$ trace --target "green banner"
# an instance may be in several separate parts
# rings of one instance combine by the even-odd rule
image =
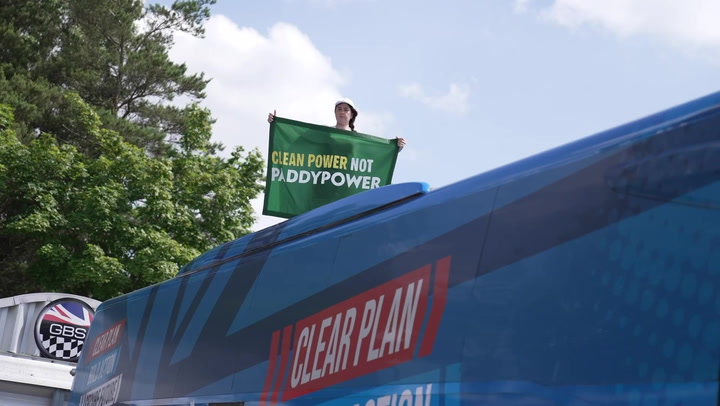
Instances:
[[[345,197],[367,190],[390,184],[398,152],[396,139],[390,140],[365,134],[276,117],[270,126],[268,169],[267,173],[263,214],[289,218]]]

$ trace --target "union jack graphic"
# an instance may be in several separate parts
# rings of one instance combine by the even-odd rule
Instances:
[[[89,327],[94,315],[89,311],[87,307],[78,302],[64,301],[53,306],[43,315],[42,320],[47,321],[66,324],[83,327]]]
[[[74,300],[62,299],[47,306],[38,320],[36,337],[41,351],[46,356],[56,359],[76,362],[82,349],[90,325],[93,319],[92,309],[84,303]]]

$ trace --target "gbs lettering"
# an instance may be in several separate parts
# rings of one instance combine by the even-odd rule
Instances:
[[[54,323],[50,325],[49,330],[51,334],[58,336],[68,337],[82,340],[86,338],[87,332],[85,328],[66,325],[56,324]]]

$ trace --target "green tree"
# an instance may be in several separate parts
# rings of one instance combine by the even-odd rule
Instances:
[[[48,74],[48,63],[52,61],[52,56],[61,45],[63,31],[66,27],[63,17],[67,15],[67,0],[3,0],[0,4],[0,71],[8,78],[17,73],[23,74],[30,72],[38,77]]]
[[[69,90],[77,93],[97,110],[106,126],[116,130],[128,141],[155,154],[168,152],[168,140],[177,140],[187,126],[186,110],[168,103],[181,96],[194,100],[202,100],[208,80],[201,74],[188,74],[186,64],[171,62],[167,54],[175,34],[182,32],[197,36],[204,35],[202,24],[210,15],[209,8],[216,0],[177,0],[169,7],[154,4],[145,6],[142,0],[4,0],[0,5],[0,81],[10,81],[17,75],[26,77],[3,85],[13,91],[6,95],[0,92],[0,102],[16,107],[18,126],[28,128],[18,135],[24,140],[32,139],[32,132],[50,132],[69,142],[74,141],[73,134],[66,132],[62,122],[63,115],[53,115],[59,108],[46,96],[34,95],[48,103],[35,105],[37,112],[26,118],[27,111],[17,104],[15,94],[25,95],[26,83],[41,79],[51,86],[33,86],[33,92],[46,87],[48,93]]]
[[[177,0],[169,7],[145,4],[140,0],[5,0],[0,3],[0,297],[39,290],[65,291],[104,299],[166,279],[201,252],[249,232],[253,219],[249,202],[259,193],[263,162],[258,152],[237,148],[228,159],[217,156],[222,146],[211,142],[211,112],[198,106],[208,81],[202,74],[188,74],[185,64],[169,61],[168,51],[177,32],[203,36],[202,24],[209,16],[209,8],[216,0]],[[180,98],[191,101],[186,107],[170,104]]]
[[[8,108],[0,105],[0,271],[0,297],[41,289],[68,292],[95,297],[102,300],[164,280],[174,275],[180,267],[207,249],[247,233],[253,221],[249,201],[260,192],[263,162],[257,150],[246,154],[238,147],[229,159],[216,156],[221,146],[210,142],[211,119],[208,111],[193,104],[186,109],[187,130],[179,139],[178,148],[163,157],[151,157],[142,149],[126,142],[114,131],[105,128],[96,112],[75,94],[65,96],[71,129],[85,140],[92,154],[82,153],[75,146],[61,143],[52,135],[44,133],[27,145],[20,142],[14,131],[12,115]]]

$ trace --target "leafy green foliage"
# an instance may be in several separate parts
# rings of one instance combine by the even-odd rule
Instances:
[[[202,74],[188,75],[186,65],[170,61],[167,54],[175,32],[203,36],[202,24],[209,16],[209,8],[216,0],[176,0],[172,6],[146,5],[140,0],[5,0],[0,3],[0,297],[41,290],[60,291],[105,299],[173,277],[180,267],[204,251],[248,233],[254,220],[250,202],[261,190],[263,161],[258,151],[246,152],[239,146],[226,158],[217,155],[224,147],[211,141],[212,113],[198,105],[208,81]],[[185,107],[168,104],[181,96],[192,101]]]
[[[2,130],[0,144],[0,267],[25,277],[0,288],[0,297],[23,290],[18,284],[32,282],[31,286],[80,294],[105,299],[164,280],[174,275],[180,267],[207,249],[247,233],[253,221],[249,200],[259,193],[263,162],[256,150],[246,155],[239,147],[229,160],[213,155],[218,146],[210,142],[210,113],[196,105],[188,106],[189,128],[187,136],[181,139],[181,147],[165,157],[151,157],[138,147],[124,141],[116,132],[103,128],[98,115],[76,95],[70,93],[66,98],[74,117],[74,130],[94,144],[95,156],[84,155],[76,147],[60,143],[50,134],[43,134],[28,145],[22,144],[11,129]],[[13,115],[6,106],[0,106],[0,126],[8,128]]]
[[[180,137],[187,125],[183,109],[166,103],[182,96],[196,101],[204,98],[204,90],[209,80],[202,74],[188,74],[186,64],[171,62],[167,54],[175,33],[183,32],[198,36],[204,35],[202,24],[210,15],[209,8],[216,0],[177,0],[169,7],[154,5],[144,6],[143,0],[6,0],[0,3],[0,78],[11,81],[18,74],[30,81],[41,80],[58,89],[76,92],[97,110],[107,127],[117,130],[128,141],[158,155],[168,151],[166,139]],[[20,123],[40,132],[50,132],[71,143],[73,133],[67,133],[52,112],[58,110],[51,104],[41,103],[28,123],[14,99],[0,94],[0,102],[16,107]],[[39,98],[50,97],[39,90],[48,86],[40,84],[33,89]],[[25,129],[18,133],[25,143],[30,139]],[[9,87],[17,89],[24,87],[20,80]]]
[[[0,4],[0,70],[7,77],[11,77],[17,72],[21,73],[32,72],[38,76],[48,73],[46,69],[51,63],[51,57],[61,44],[64,27],[63,17],[67,12],[67,0],[3,0]]]

